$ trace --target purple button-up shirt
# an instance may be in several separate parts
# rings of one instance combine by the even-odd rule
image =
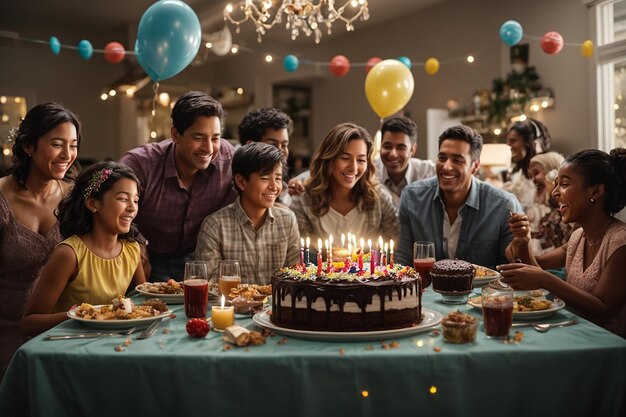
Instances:
[[[230,143],[222,139],[218,155],[213,159],[206,170],[200,171],[190,191],[181,185],[175,165],[175,144],[171,139],[156,143],[151,143],[131,150],[121,157],[120,163],[131,167],[136,173],[141,183],[142,191],[140,196],[139,209],[135,222],[141,232],[149,241],[150,249],[156,253],[177,256],[190,253],[194,251],[200,226],[206,216],[235,201],[237,194],[233,187],[231,165],[235,149]]]

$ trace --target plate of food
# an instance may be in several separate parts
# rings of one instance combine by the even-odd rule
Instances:
[[[184,294],[183,283],[171,279],[166,282],[147,282],[137,285],[135,288],[138,293],[145,297],[152,298],[159,298],[170,304],[180,304],[184,303]]]
[[[99,305],[93,305],[85,303],[74,307],[67,312],[67,316],[71,319],[79,322],[89,327],[105,329],[118,329],[136,326],[146,326],[156,320],[169,316],[172,312],[162,300],[154,299],[146,300],[140,305],[134,304],[130,299],[119,297],[113,300],[113,304]]]
[[[559,299],[549,300],[544,297],[548,292],[542,289],[529,291],[516,291],[513,309],[513,320],[528,320],[542,318],[552,315],[565,307],[565,303]],[[480,295],[469,298],[467,303],[472,307],[480,309],[482,308]]]
[[[500,273],[495,270],[482,266],[474,264],[475,270],[475,277],[473,283],[474,288],[483,286],[487,284],[492,280],[500,277]]]
[[[242,317],[250,318],[269,306],[271,295],[271,285],[240,284],[233,288],[232,288],[228,296],[228,303],[234,306],[235,314],[238,317],[244,318]]]
[[[375,331],[353,332],[306,331],[288,328],[276,325],[271,322],[269,309],[263,311],[254,315],[253,319],[256,324],[262,327],[270,329],[276,333],[301,339],[324,341],[348,341],[352,342],[361,341],[380,341],[395,338],[408,337],[431,329],[441,323],[442,315],[436,311],[426,308],[422,308],[423,320],[415,326],[397,329]]]

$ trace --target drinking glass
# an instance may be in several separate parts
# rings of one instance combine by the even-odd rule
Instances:
[[[227,298],[232,288],[234,288],[241,283],[240,270],[240,266],[238,260],[223,260],[219,262],[219,278],[218,282],[220,294]]]
[[[481,296],[481,300],[485,331],[486,335],[491,338],[504,338],[508,336],[512,323],[512,316],[514,300],[514,292],[512,288],[498,279],[495,279],[482,289]]]
[[[184,301],[185,313],[188,318],[203,318],[207,316],[208,302],[208,289],[209,285],[207,267],[205,261],[189,261],[185,263],[184,279],[183,283],[184,287]]]
[[[422,279],[422,288],[424,289],[431,284],[430,270],[435,261],[435,254],[434,243],[429,241],[415,241],[413,248],[414,268],[420,275]]]

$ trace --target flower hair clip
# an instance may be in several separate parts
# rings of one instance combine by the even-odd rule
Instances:
[[[88,198],[94,191],[98,191],[100,187],[109,177],[112,173],[112,169],[102,169],[102,170],[94,172],[89,182],[89,184],[84,193],[84,199]]]
[[[15,143],[16,140],[19,134],[19,127],[15,127],[10,129],[7,138],[9,143]]]

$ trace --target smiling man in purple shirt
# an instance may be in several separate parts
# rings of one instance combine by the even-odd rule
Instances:
[[[172,111],[172,139],[148,144],[131,150],[122,156],[119,162],[134,169],[142,185],[140,200],[141,210],[135,219],[136,225],[149,242],[148,252],[151,268],[150,281],[163,281],[171,278],[182,280],[185,262],[192,258],[200,226],[206,216],[233,202],[237,195],[233,187],[231,165],[234,149],[232,145],[221,138],[223,109],[218,101],[202,92],[187,92],[177,101]]]

